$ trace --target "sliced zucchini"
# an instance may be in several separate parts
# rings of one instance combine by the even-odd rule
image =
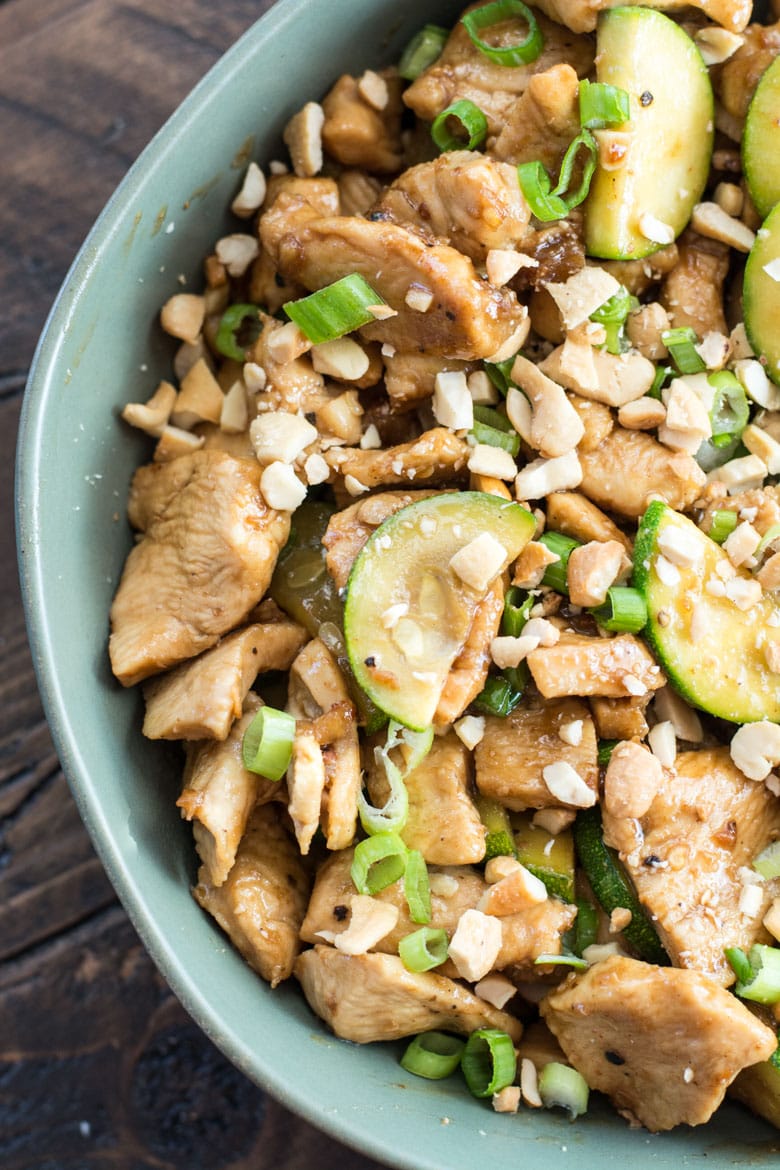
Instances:
[[[482,492],[451,492],[422,499],[396,512],[375,530],[355,560],[347,586],[344,625],[348,654],[357,682],[381,710],[403,725],[419,731],[431,724],[452,663],[463,648],[477,610],[495,576],[513,562],[536,530],[533,516],[519,505]],[[453,557],[468,550],[463,559],[473,558],[475,579],[481,576],[483,554],[497,559],[489,566],[490,580],[468,585],[450,564]]]
[[[516,827],[515,844],[518,860],[537,877],[542,881],[550,894],[570,903],[574,903],[575,885],[575,865],[573,836],[570,828],[554,836],[542,828],[533,824],[530,813],[513,818]]]
[[[509,856],[513,858],[517,856],[511,822],[507,809],[496,800],[476,792],[472,799],[482,822],[486,829],[484,862],[486,862],[497,856]]]
[[[743,167],[751,197],[761,217],[766,217],[780,199],[780,58],[775,58],[763,74],[756,89],[747,112],[742,142]]]
[[[773,381],[780,384],[780,204],[778,204],[765,220],[748,257],[744,275],[743,294],[743,308],[746,331],[753,349],[765,365],[766,372]]]
[[[271,581],[269,592],[273,600],[295,620],[305,627],[312,637],[316,637],[322,624],[329,621],[341,626],[343,608],[335,582],[327,570],[322,539],[334,509],[319,501],[306,501],[296,512],[291,536],[280,556]]]
[[[622,88],[630,97],[630,121],[619,129],[627,151],[620,166],[603,166],[603,157],[594,174],[585,208],[586,252],[595,257],[621,259],[638,258],[656,251],[660,244],[647,238],[639,224],[642,216],[647,215],[670,227],[676,237],[689,221],[692,210],[704,190],[709,170],[714,130],[714,101],[707,69],[695,44],[680,26],[658,11],[642,7],[624,6],[601,12],[597,25],[597,81]]]
[[[742,610],[727,596],[716,596],[725,577],[734,572],[724,550],[686,518],[659,501],[653,501],[642,518],[635,543],[634,583],[646,599],[649,617],[645,634],[670,681],[688,702],[727,721],[741,723],[762,720],[780,721],[780,677],[769,670],[765,657],[767,642],[780,640],[780,609],[772,594],[765,593],[750,609]],[[666,542],[675,540],[674,531],[687,547],[698,551],[692,567],[660,563],[665,580],[658,575],[659,557]],[[735,580],[749,580],[750,574],[745,570],[736,570]]]

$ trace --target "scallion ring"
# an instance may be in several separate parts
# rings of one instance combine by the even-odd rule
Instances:
[[[407,970],[416,973],[426,972],[442,964],[447,959],[448,947],[447,933],[441,928],[425,926],[401,939],[398,946],[399,957]]]
[[[646,627],[648,616],[647,606],[639,590],[626,586],[613,586],[608,589],[605,603],[589,610],[603,628],[613,632],[637,633]]]
[[[513,1083],[516,1072],[516,1057],[513,1041],[507,1033],[498,1029],[484,1028],[472,1032],[467,1041],[461,1060],[461,1066],[468,1088],[473,1095],[480,1098],[489,1097]]]
[[[539,542],[545,545],[548,550],[558,556],[558,560],[547,566],[543,579],[542,584],[564,595],[568,595],[567,573],[568,561],[572,551],[580,545],[579,541],[554,531],[545,531],[539,538]]]
[[[558,1062],[549,1062],[542,1070],[538,1079],[538,1091],[546,1108],[561,1107],[568,1111],[572,1120],[588,1111],[589,1089],[586,1081],[576,1069]]]
[[[625,322],[630,313],[640,306],[637,298],[631,295],[622,285],[619,290],[602,305],[590,315],[590,320],[603,325],[606,331],[606,348],[608,352],[617,355],[629,348],[624,331]]]
[[[695,347],[698,342],[698,338],[694,330],[689,327],[679,327],[661,332],[661,341],[669,351],[671,357],[679,373],[685,375],[698,373],[706,371],[706,365]]]
[[[744,389],[735,375],[729,371],[721,370],[708,375],[708,381],[715,391],[710,416],[712,431],[712,444],[719,448],[726,446],[741,435],[749,421],[749,403]]]
[[[511,586],[506,592],[500,630],[502,635],[514,637],[519,636],[530,616],[530,611],[534,606],[536,599],[532,594],[528,593],[516,586]]]
[[[439,1080],[450,1076],[459,1066],[465,1042],[460,1039],[438,1031],[431,1031],[417,1036],[411,1041],[400,1060],[401,1066],[407,1071],[417,1076],[432,1080]]]
[[[494,447],[508,452],[512,457],[516,457],[520,450],[520,436],[515,432],[497,428],[479,421],[475,417],[472,427],[469,433],[477,443]]]
[[[290,763],[295,732],[295,719],[289,713],[264,705],[257,712],[244,733],[242,744],[242,759],[246,769],[273,781],[279,781],[287,770]]]
[[[552,185],[549,175],[540,161],[530,161],[517,165],[518,182],[524,197],[535,217],[542,222],[551,222],[565,217],[569,210],[563,199],[558,195],[552,194]]]
[[[440,55],[449,34],[448,29],[432,24],[427,24],[417,33],[407,45],[402,54],[398,68],[399,76],[405,80],[412,81],[433,64]]]
[[[384,304],[383,300],[360,274],[353,273],[303,298],[284,304],[283,308],[288,317],[297,324],[306,337],[315,345],[338,339],[348,333],[375,320],[374,315],[368,311],[369,307]]]
[[[662,394],[662,390],[668,378],[672,376],[674,372],[672,368],[668,366],[662,366],[658,365],[656,369],[652,384],[647,392],[647,396],[661,401]]]
[[[501,395],[505,398],[510,387],[514,385],[511,378],[511,373],[516,358],[513,357],[499,363],[494,363],[484,362],[484,369],[488,376],[491,382]],[[475,407],[475,417],[478,417],[477,413]]]
[[[738,977],[735,992],[738,997],[761,1004],[770,1005],[780,1002],[780,948],[754,943],[747,956],[738,948],[728,948],[725,955]],[[739,952],[740,957],[736,966],[733,960],[732,952]],[[742,961],[743,958],[747,960],[750,970],[749,977]]]
[[[382,756],[381,749],[375,748],[376,761],[383,763],[390,790],[387,800],[383,806],[377,807],[370,804],[361,790],[358,796],[358,811],[361,823],[365,831],[371,835],[384,832],[400,833],[407,823],[409,806],[408,792],[401,772],[391,759]]]
[[[472,42],[482,54],[495,64],[512,67],[531,63],[538,58],[543,48],[544,40],[535,15],[521,0],[495,0],[464,15],[462,21]],[[494,46],[483,40],[480,34],[489,28],[512,18],[521,18],[528,26],[528,33],[525,39],[514,45]]]
[[[488,675],[482,690],[473,701],[473,706],[480,712],[504,718],[510,714],[518,705],[522,697],[522,692],[515,689],[504,675]]]
[[[598,156],[597,144],[590,131],[583,129],[570,144],[566,151],[561,166],[558,183],[551,194],[562,197],[568,210],[578,207],[587,196],[593,174],[595,170]],[[567,195],[571,183],[577,156],[582,147],[587,151],[587,158],[584,165],[580,185],[574,193]]]
[[[476,104],[468,99],[460,99],[445,109],[436,117],[431,127],[431,135],[436,146],[443,152],[454,150],[475,150],[484,142],[487,135],[488,125],[486,117]],[[466,137],[452,131],[448,125],[451,119],[459,124]]]
[[[780,524],[774,524],[766,531],[758,545],[755,552],[756,557],[761,557],[770,546],[773,551],[776,551],[780,545]]]
[[[736,511],[725,509],[718,509],[712,515],[711,523],[708,535],[715,543],[722,544],[734,530],[737,526],[738,520]]]
[[[410,850],[408,854],[404,876],[404,891],[411,919],[415,924],[428,924],[431,919],[431,900],[428,869],[422,853],[417,850]]]
[[[350,872],[350,876],[359,893],[366,895],[374,895],[402,877],[406,868],[407,849],[403,841],[397,834],[389,832],[381,832],[367,838],[356,845]]]
[[[598,129],[623,125],[630,119],[630,100],[628,92],[621,88],[604,83],[590,81],[583,79],[579,85],[579,106],[581,127],[589,129]]]
[[[473,409],[474,419],[482,423],[487,426],[509,433],[514,433],[514,429],[508,418],[498,410],[493,407],[475,404]],[[509,363],[510,369],[514,362],[512,358]]]
[[[764,878],[769,880],[780,876],[780,840],[771,843],[762,852],[757,855],[752,864],[753,869]]]
[[[752,978],[753,972],[751,964],[746,953],[740,947],[729,947],[724,949],[724,954],[739,982],[748,983]]]
[[[256,339],[263,328],[258,318],[259,307],[253,304],[240,303],[231,305],[224,312],[220,320],[213,344],[220,354],[235,361],[243,363],[246,359],[246,350]],[[247,345],[241,345],[238,339],[239,334],[245,331],[249,334],[250,326],[252,322],[251,333],[247,338]]]

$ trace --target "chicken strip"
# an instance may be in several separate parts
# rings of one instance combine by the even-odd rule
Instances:
[[[556,698],[574,695],[622,698],[635,694],[638,688],[644,688],[643,693],[660,688],[665,682],[664,676],[650,653],[642,642],[631,634],[621,634],[611,638],[586,636],[564,632],[555,646],[540,646],[528,655],[527,662],[537,688],[545,698]]]
[[[382,174],[395,172],[400,168],[402,160],[401,125],[401,82],[396,69],[385,69],[379,74],[387,88],[387,101],[383,108],[378,110],[368,102],[361,92],[358,79],[347,74],[341,76],[323,100],[322,105],[325,117],[321,133],[324,149],[340,164]]]
[[[659,300],[668,312],[672,328],[691,327],[701,339],[709,332],[729,333],[723,310],[723,290],[729,267],[729,248],[725,243],[700,236],[688,229],[678,242],[679,262],[664,278]]]
[[[674,452],[643,432],[633,431],[617,426],[597,447],[589,451],[580,451],[580,463],[583,475],[579,490],[598,506],[633,519],[643,515],[651,498],[661,496],[674,510],[687,511],[697,498],[706,480],[706,476],[692,456],[684,452]]]
[[[727,113],[738,119],[744,118],[758,82],[765,71],[780,51],[780,22],[770,25],[752,24],[744,31],[744,42],[730,58],[716,71],[713,79],[715,91]]]
[[[325,457],[329,465],[344,479],[349,475],[361,487],[367,489],[384,485],[407,484],[412,482],[447,483],[464,477],[470,449],[466,441],[444,427],[438,427],[424,433],[415,440],[385,449],[335,448],[328,451]]]
[[[565,151],[580,131],[580,120],[578,99],[579,79],[574,69],[568,64],[558,64],[543,72],[532,76],[524,93],[509,107],[503,127],[490,148],[498,159],[515,165],[530,161],[540,161],[550,173],[557,174]]]
[[[493,638],[498,635],[504,608],[504,588],[502,579],[498,577],[493,582],[484,598],[478,603],[470,631],[463,648],[453,662],[441,693],[434,717],[434,724],[445,725],[454,722],[483,689],[491,663],[491,646]]]
[[[414,409],[420,402],[431,397],[434,393],[436,375],[442,372],[461,371],[468,373],[477,367],[473,364],[426,353],[406,352],[394,352],[384,357],[385,373],[385,388],[394,410],[407,411]]]

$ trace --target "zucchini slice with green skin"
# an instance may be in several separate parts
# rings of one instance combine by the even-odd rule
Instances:
[[[472,800],[486,830],[484,863],[498,856],[508,856],[513,858],[517,857],[512,827],[507,809],[497,801],[480,793],[475,793]]]
[[[780,58],[775,58],[761,77],[749,106],[746,118],[742,142],[743,168],[751,197],[761,217],[766,217],[780,199],[780,72]]]
[[[743,569],[734,571],[724,550],[686,518],[659,501],[651,503],[640,522],[634,552],[634,583],[646,599],[649,617],[644,633],[673,686],[689,703],[730,722],[743,723],[765,719],[780,723],[780,676],[769,671],[765,656],[768,641],[780,641],[780,627],[770,623],[780,621],[780,607],[769,592],[747,610],[740,609],[728,595],[718,596],[724,577],[748,581],[751,575]],[[661,563],[665,581],[658,574],[659,558],[673,531],[700,554],[691,567]]]
[[[631,911],[631,922],[621,931],[643,960],[659,965],[669,965],[669,959],[660,941],[616,855],[604,842],[600,808],[595,806],[578,813],[573,829],[574,843],[580,863],[589,881],[594,894],[605,913],[609,915],[619,907]]]
[[[571,831],[567,829],[554,836],[541,827],[532,824],[531,813],[515,818],[515,843],[518,859],[528,870],[542,881],[550,894],[568,903],[573,903],[575,894],[575,866],[573,837]]]
[[[585,206],[585,248],[590,256],[619,259],[641,258],[662,246],[643,235],[639,221],[645,213],[671,228],[675,237],[683,230],[705,186],[709,170],[714,131],[714,101],[707,69],[695,44],[679,25],[657,10],[623,5],[600,13],[597,28],[597,80],[626,90],[630,99],[630,121],[619,129],[626,152],[618,166],[597,166]]]
[[[419,731],[431,725],[451,666],[465,644],[478,607],[493,580],[517,557],[535,532],[535,518],[520,505],[483,492],[449,492],[419,500],[388,517],[370,536],[353,564],[347,586],[344,626],[348,654],[357,682],[377,706],[398,723]],[[492,575],[484,587],[467,584],[449,564],[454,556],[468,549],[478,577],[481,556],[495,554],[497,563],[489,565]]]
[[[743,308],[746,331],[752,348],[765,366],[767,376],[780,385],[780,202],[764,221],[749,255],[745,269],[743,287]]]

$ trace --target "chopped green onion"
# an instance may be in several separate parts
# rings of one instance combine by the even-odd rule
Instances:
[[[503,677],[507,680],[514,693],[521,697],[525,691],[529,681],[530,673],[527,663],[523,661],[516,667],[507,667],[502,673]]]
[[[627,91],[609,84],[582,80],[579,85],[579,99],[580,123],[583,128],[596,129],[619,126],[630,120],[630,99]]]
[[[586,960],[577,955],[561,953],[562,954],[541,954],[535,957],[534,961],[534,965],[568,966],[576,970],[582,971],[587,969],[589,965]]]
[[[680,374],[684,375],[700,373],[706,370],[706,365],[695,347],[699,339],[691,327],[680,327],[663,331],[661,335],[661,340],[668,350],[675,365]]]
[[[590,901],[578,898],[576,903],[578,912],[574,925],[574,940],[572,948],[575,954],[581,956],[586,948],[594,944],[597,940],[598,928],[598,912],[596,908]]]
[[[542,1069],[538,1079],[538,1091],[546,1108],[561,1107],[568,1111],[572,1120],[586,1112],[588,1107],[589,1089],[584,1077],[575,1069],[557,1062],[550,1062]]]
[[[520,436],[515,432],[509,433],[505,429],[501,429],[482,423],[475,418],[470,433],[477,442],[504,450],[514,457],[518,456],[520,449]]]
[[[352,880],[359,893],[366,895],[376,894],[402,877],[406,868],[407,849],[403,841],[397,834],[389,832],[381,832],[367,838],[356,846],[350,872]]]
[[[375,320],[373,314],[368,311],[369,307],[385,303],[360,274],[353,273],[303,298],[284,304],[283,308],[288,317],[295,322],[313,344],[320,344],[337,339],[350,332]]]
[[[431,135],[436,146],[443,152],[467,149],[472,151],[483,143],[487,135],[488,123],[484,114],[475,103],[466,98],[455,102],[440,113],[431,125]],[[457,121],[465,134],[465,137],[451,131],[448,125],[450,119]]]
[[[543,37],[536,18],[530,9],[520,0],[495,0],[464,15],[462,21],[472,42],[482,54],[495,64],[511,67],[531,63],[539,57],[544,44]],[[488,28],[517,16],[528,24],[528,34],[525,39],[514,45],[494,46],[483,40],[479,34]]]
[[[288,713],[264,704],[257,712],[244,733],[242,744],[242,759],[246,769],[273,781],[279,781],[287,770],[290,763],[295,732],[295,719]]]
[[[648,618],[647,606],[641,593],[634,588],[623,586],[613,586],[608,589],[606,601],[600,606],[588,610],[605,630],[616,632],[638,633],[646,626]]]
[[[534,216],[542,222],[552,222],[567,216],[569,209],[561,197],[552,193],[552,185],[549,175],[541,162],[537,160],[517,165],[518,180],[522,193]]]
[[[432,1031],[416,1036],[410,1043],[401,1058],[400,1063],[403,1068],[414,1075],[433,1080],[444,1079],[453,1073],[459,1066],[465,1042],[462,1040],[438,1031]]]
[[[431,919],[431,903],[429,879],[426,863],[421,852],[417,850],[410,850],[408,854],[404,876],[404,886],[405,896],[409,909],[411,920],[419,924],[428,924]]]
[[[481,692],[473,701],[474,708],[486,714],[505,717],[516,708],[522,697],[522,691],[517,691],[503,675],[489,675]]]
[[[753,869],[763,877],[768,880],[776,877],[780,877],[780,840],[772,843],[765,848],[762,852],[757,855],[752,864]]]
[[[752,979],[753,973],[752,967],[746,953],[740,947],[729,947],[724,949],[724,954],[739,982],[748,982]]]
[[[398,67],[399,76],[405,80],[412,81],[433,64],[440,55],[449,34],[448,29],[432,24],[427,24],[410,40],[403,52]]]
[[[712,431],[712,443],[719,448],[726,446],[741,435],[748,423],[749,417],[749,405],[745,391],[735,375],[729,371],[722,370],[708,375],[708,382],[715,390],[710,416]]]
[[[371,835],[384,832],[401,832],[407,823],[409,806],[408,792],[400,769],[388,758],[382,756],[382,749],[376,747],[375,758],[384,765],[390,791],[385,804],[380,808],[370,805],[362,790],[358,796],[358,811],[361,823],[365,831]]]
[[[473,408],[474,419],[482,423],[495,429],[510,433],[514,433],[514,428],[508,418],[498,410],[492,407],[476,404]],[[515,359],[510,359],[508,363],[510,370]]]
[[[588,130],[582,130],[578,136],[571,142],[564,155],[561,166],[558,183],[554,189],[552,194],[563,198],[568,210],[573,209],[584,201],[588,193],[592,177],[596,167],[598,152],[596,141]],[[570,185],[577,155],[582,146],[588,151],[588,157],[584,166],[580,187],[571,195],[566,194]]]
[[[755,943],[746,957],[750,968],[749,977],[742,961],[744,954],[739,948],[728,948],[725,953],[727,958],[738,977],[735,992],[741,998],[762,1004],[769,1005],[780,1002],[780,948]],[[732,952],[739,951],[740,958],[736,962],[741,970],[737,971],[732,958]]]
[[[564,595],[568,595],[567,572],[568,560],[573,550],[580,546],[580,542],[565,535],[554,531],[545,531],[538,539],[548,550],[558,556],[559,560],[547,566],[543,579],[542,584]]]
[[[388,730],[388,739],[383,752],[388,753],[395,745],[399,747],[404,760],[406,774],[413,772],[427,755],[431,748],[434,737],[433,727],[429,727],[417,733],[391,720]]]
[[[765,533],[757,547],[755,555],[758,557],[762,556],[766,549],[770,546],[776,547],[776,542],[780,542],[780,524],[774,524]]]
[[[489,1097],[513,1083],[516,1072],[516,1058],[513,1041],[507,1033],[498,1029],[484,1028],[472,1032],[467,1041],[461,1060],[461,1067],[468,1087],[473,1095],[480,1098]]]
[[[401,939],[398,948],[399,956],[407,970],[417,973],[428,971],[440,965],[446,960],[448,952],[448,941],[445,929],[425,926]]]
[[[484,369],[488,376],[491,382],[503,397],[507,397],[508,389],[515,385],[510,376],[515,362],[515,356],[498,363],[494,363],[484,362]],[[476,412],[475,407],[475,417],[477,417]]]
[[[511,586],[506,593],[500,629],[503,635],[515,637],[519,636],[529,617],[536,600],[534,596],[515,586]]]
[[[605,740],[598,740],[597,755],[597,762],[599,766],[606,766],[609,762],[614,749],[620,741],[618,740]]]
[[[712,515],[711,526],[708,534],[710,538],[718,544],[722,544],[737,526],[738,519],[735,511],[730,510],[718,509]]]
[[[606,348],[608,352],[617,355],[625,351],[629,346],[625,336],[625,322],[630,313],[640,306],[638,299],[630,294],[627,289],[621,286],[620,290],[611,297],[590,315],[590,320],[603,325],[606,331]]]
[[[660,400],[662,396],[662,390],[667,378],[671,376],[674,372],[670,366],[657,366],[652,384],[647,392],[647,396],[655,399]]]
[[[506,807],[496,800],[477,792],[472,798],[474,804],[486,831],[484,862],[486,862],[497,856],[518,857],[510,818]]]
[[[246,361],[246,350],[256,339],[263,327],[258,318],[259,308],[256,304],[242,304],[229,305],[221,317],[214,342],[215,348],[225,357],[241,362]],[[238,338],[239,332],[248,332],[247,345],[240,345]]]

